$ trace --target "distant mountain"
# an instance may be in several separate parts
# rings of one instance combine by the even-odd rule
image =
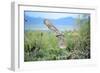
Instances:
[[[69,17],[65,17],[67,18],[62,18],[55,20],[53,20],[53,23],[57,25],[73,25],[75,22],[75,18]]]
[[[24,19],[25,20],[25,24],[43,24],[43,20],[45,20],[43,18],[39,18],[31,17],[26,15]]]
[[[66,25],[64,24],[68,25],[66,24],[70,25],[73,25],[75,22],[75,18],[69,17],[65,17],[67,18],[54,19],[50,19],[51,22],[55,25]],[[37,18],[33,17],[25,16],[25,24],[40,24],[38,25],[43,24],[45,23],[43,23],[44,19],[45,18],[41,18],[39,17]]]

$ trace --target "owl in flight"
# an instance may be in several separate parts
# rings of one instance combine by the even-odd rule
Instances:
[[[54,32],[56,37],[57,37],[58,41],[58,44],[59,48],[66,48],[67,47],[66,44],[64,35],[49,21],[51,20],[46,19],[45,18],[44,23],[50,30]]]

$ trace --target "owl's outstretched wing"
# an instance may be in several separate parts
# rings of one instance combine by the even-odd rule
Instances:
[[[49,29],[57,34],[59,33],[60,35],[60,31],[53,25],[52,24],[50,21],[51,20],[46,19],[45,18],[44,23]]]

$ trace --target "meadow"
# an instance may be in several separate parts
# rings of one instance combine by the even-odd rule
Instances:
[[[55,35],[52,31],[44,31],[38,30],[30,31],[32,30],[24,31],[24,60],[25,62],[29,61],[27,62],[32,61],[41,61],[50,60],[48,61],[53,60],[63,60],[78,59],[90,59],[91,55],[90,57],[90,24],[88,21],[86,22],[82,25],[79,25],[79,28],[77,30],[69,31],[66,30],[61,33],[64,33],[65,39],[67,43],[66,42],[67,47],[62,49],[58,47],[58,43],[57,39]]]

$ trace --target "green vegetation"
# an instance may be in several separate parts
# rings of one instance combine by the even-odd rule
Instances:
[[[69,31],[65,31],[63,32],[65,36],[66,41],[67,43],[66,42],[67,47],[63,49],[59,48],[58,46],[57,39],[54,33],[46,31],[30,31],[32,30],[28,31],[25,31],[24,34],[24,60],[25,62],[30,61],[36,61],[51,60],[59,60],[74,59],[89,59],[90,57],[90,21],[88,20],[83,20],[85,19],[81,20],[81,22],[85,22],[80,24],[82,25],[78,25],[78,26],[77,30]],[[79,19],[78,20],[79,22]]]

